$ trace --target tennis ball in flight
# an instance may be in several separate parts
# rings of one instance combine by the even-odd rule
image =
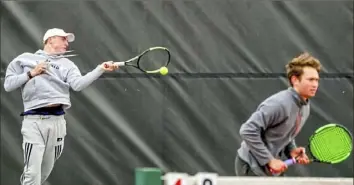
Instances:
[[[168,72],[168,68],[166,67],[161,67],[160,70],[160,74],[162,75],[166,75]]]

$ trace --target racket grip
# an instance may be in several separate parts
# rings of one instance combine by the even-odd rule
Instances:
[[[296,164],[296,159],[294,158],[290,158],[292,159],[288,159],[283,162],[288,166],[292,166],[290,165]]]
[[[288,166],[292,166],[290,165],[296,164],[296,159],[294,158],[290,158],[292,159],[288,159],[283,162]],[[269,169],[272,174],[275,175],[280,173],[278,173],[274,172],[272,169]]]
[[[125,62],[115,62],[114,65],[123,66],[125,65]],[[106,64],[104,64],[104,67],[106,68],[110,67]]]
[[[125,64],[125,62],[115,62],[114,64],[118,65],[119,66],[124,66]]]

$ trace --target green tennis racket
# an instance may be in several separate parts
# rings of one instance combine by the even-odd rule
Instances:
[[[311,162],[316,162],[320,163],[333,164],[339,163],[347,159],[350,155],[352,151],[352,135],[347,128],[342,125],[332,123],[323,126],[319,128],[310,136],[309,141],[307,147],[307,151],[309,151],[309,158]],[[289,166],[297,163],[296,157],[285,161],[284,162]]]

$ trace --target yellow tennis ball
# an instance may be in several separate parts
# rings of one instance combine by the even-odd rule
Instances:
[[[161,67],[160,70],[160,74],[162,75],[166,75],[168,72],[168,68],[166,67]]]

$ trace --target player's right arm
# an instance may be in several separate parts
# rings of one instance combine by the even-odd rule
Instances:
[[[114,65],[113,66],[113,61],[107,61],[109,62],[104,62],[96,67],[95,69],[85,75],[82,75],[78,67],[72,62],[72,66],[67,75],[66,79],[70,86],[74,91],[80,91],[84,89],[94,82],[96,80],[106,71],[112,71],[118,68],[118,66]]]
[[[282,121],[286,118],[285,110],[282,105],[282,104],[275,100],[269,100],[262,103],[246,122],[241,126],[240,130],[240,134],[242,138],[246,143],[253,155],[259,163],[262,166],[266,165],[270,165],[277,169],[281,168],[280,165],[283,165],[282,161],[275,159],[271,153],[267,148],[261,137],[261,133],[267,129],[272,123],[278,123]]]
[[[20,87],[27,82],[30,78],[27,72],[24,72],[23,68],[20,63],[21,62],[16,59],[14,59],[14,60],[10,62],[8,66],[6,71],[4,83],[4,87],[5,91],[9,92],[15,90]],[[30,71],[31,76],[33,77],[38,75],[42,73],[46,68],[45,62],[40,62],[34,69]]]

